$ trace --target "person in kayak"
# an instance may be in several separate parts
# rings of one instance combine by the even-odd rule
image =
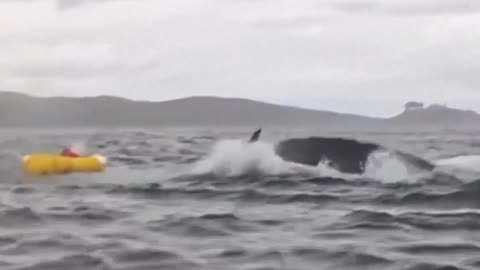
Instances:
[[[63,149],[61,153],[62,156],[71,157],[80,157],[80,155],[72,149],[68,147],[67,147]]]

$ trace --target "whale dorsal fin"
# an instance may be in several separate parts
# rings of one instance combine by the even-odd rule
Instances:
[[[249,143],[252,143],[258,141],[262,130],[261,128],[257,130],[252,134],[252,135],[249,141]]]

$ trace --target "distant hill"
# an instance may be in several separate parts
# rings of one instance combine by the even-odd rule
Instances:
[[[357,115],[343,114],[333,112],[313,110],[277,105],[239,98],[197,97],[192,97],[160,102],[136,101],[110,96],[86,97],[81,98],[65,97],[37,97],[11,92],[0,92],[0,126],[151,126],[174,125],[266,125],[305,125],[303,124],[337,126],[346,125],[363,125],[376,124],[377,119]]]
[[[428,108],[405,112],[392,118],[375,118],[356,115],[278,105],[238,98],[200,97],[192,97],[160,102],[136,101],[110,96],[85,97],[81,98],[65,97],[35,97],[13,92],[0,92],[0,127],[34,127],[128,126],[203,125],[248,125],[253,126],[280,125],[308,125],[322,127],[365,127],[422,125],[465,124],[480,123],[480,116],[475,112],[444,108]]]

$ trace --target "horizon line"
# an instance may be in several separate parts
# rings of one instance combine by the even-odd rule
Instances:
[[[438,103],[432,103],[428,104],[422,101],[414,100],[410,100],[404,103],[404,105],[399,113],[389,116],[367,115],[358,113],[344,112],[337,111],[318,108],[314,108],[306,106],[292,105],[244,97],[228,96],[200,95],[193,95],[160,100],[148,99],[138,99],[117,95],[106,94],[90,95],[79,96],[57,95],[39,95],[11,90],[0,89],[0,93],[6,93],[26,96],[31,98],[46,99],[57,98],[72,99],[93,98],[91,99],[105,97],[119,99],[130,102],[157,103],[161,103],[196,98],[233,99],[255,102],[284,107],[321,112],[328,112],[348,115],[359,116],[367,118],[386,119],[400,115],[406,111],[405,105],[412,102],[416,102],[424,104],[423,109],[433,106],[439,105],[449,109],[471,111],[478,113],[476,110],[461,108],[449,107],[446,103],[442,104]]]

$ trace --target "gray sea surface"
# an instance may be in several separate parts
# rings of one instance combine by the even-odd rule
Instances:
[[[272,269],[480,269],[480,130],[398,130],[394,131],[301,129],[274,127],[265,129],[259,144],[249,145],[245,143],[255,128],[215,127],[170,128],[152,129],[117,128],[113,129],[60,129],[54,130],[10,129],[0,132],[0,269],[30,270],[157,269],[261,270]],[[297,166],[283,161],[273,153],[274,143],[286,138],[304,136],[348,137],[377,143],[409,152],[443,166],[439,171],[425,173],[408,171],[400,161],[388,156],[378,156],[366,173],[361,175],[346,175],[322,166],[315,167]],[[66,145],[82,149],[87,154],[99,153],[109,158],[106,172],[36,177],[25,175],[20,168],[22,155],[41,152],[58,153]]]

